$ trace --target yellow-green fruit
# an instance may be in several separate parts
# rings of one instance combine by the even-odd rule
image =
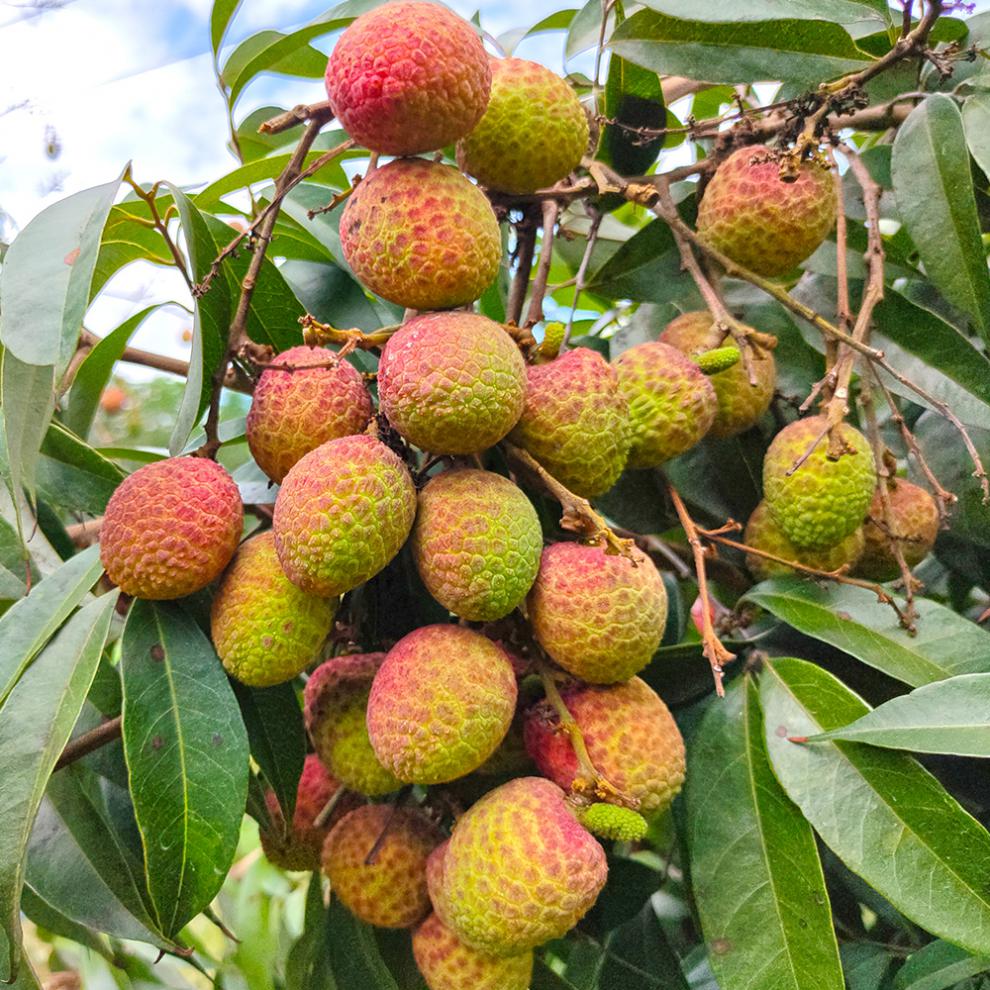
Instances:
[[[690,449],[705,436],[715,419],[718,405],[713,384],[696,364],[674,347],[661,342],[648,342],[626,350],[614,362],[622,394],[628,403],[633,437],[627,465],[633,468],[656,467]]]
[[[835,546],[861,526],[872,499],[877,479],[872,451],[866,438],[855,428],[843,423],[837,428],[845,452],[836,460],[829,459],[829,438],[826,432],[827,421],[822,415],[794,421],[777,434],[767,452],[763,467],[764,496],[770,515],[795,546],[816,549]],[[812,454],[804,457],[813,446]]]
[[[715,390],[718,408],[709,434],[716,437],[731,437],[753,427],[768,409],[773,398],[776,381],[776,365],[772,354],[760,348],[750,348],[752,366],[756,383],[751,385],[745,361],[739,360],[727,369],[709,376]],[[691,357],[697,357],[720,346],[720,336],[709,313],[705,311],[684,313],[669,323],[659,339]]]
[[[368,797],[377,797],[399,789],[402,783],[380,763],[372,748],[367,729],[367,705],[373,679],[385,657],[384,652],[335,657],[321,664],[307,681],[304,692],[304,717],[307,731],[321,760],[344,786]]]
[[[492,87],[488,107],[478,124],[457,146],[459,165],[487,188],[513,194],[524,194],[552,186],[576,168],[587,148],[589,136],[588,119],[574,90],[562,79],[538,63],[518,58],[492,59]]]
[[[874,496],[864,528],[865,549],[855,569],[855,573],[872,580],[887,581],[899,576],[900,569],[892,548],[892,537],[899,546],[906,564],[910,569],[921,562],[933,548],[939,530],[939,514],[934,498],[923,488],[901,479],[896,479],[887,489],[892,517],[891,526],[886,523],[882,499],[879,490]]]
[[[440,604],[461,618],[473,621],[490,621],[506,616],[523,601],[537,575],[542,547],[542,532],[535,509],[520,489],[507,479],[491,472],[472,469],[447,470],[431,480],[420,493],[418,513],[411,540],[414,558],[426,588]]]
[[[532,777],[516,778],[485,795],[457,821],[433,885],[440,885],[440,917],[459,939],[482,954],[502,958],[519,954],[566,933],[592,907],[607,878],[607,864],[603,848],[577,820],[565,802],[563,791],[549,780]]]
[[[426,860],[443,837],[421,810],[385,805],[366,805],[351,812],[335,825],[327,838],[323,851],[323,870],[330,879],[332,892],[356,917],[368,924],[385,928],[408,928],[420,921],[430,909],[426,878]]]
[[[211,617],[211,635],[218,655],[229,674],[252,688],[271,686],[293,678],[313,662],[331,629],[337,605],[336,600],[321,598],[303,591],[286,578],[277,558],[273,532],[267,531],[242,544],[225,574],[213,602]]]
[[[598,353],[587,348],[576,348],[549,362],[529,367],[527,371],[526,403],[520,420],[510,435],[511,440],[528,451],[558,480],[575,493],[586,498],[604,494],[615,483],[625,466],[631,441],[628,403],[620,391],[617,373]]]
[[[501,959],[493,959],[463,944],[434,912],[417,928],[412,937],[412,947],[417,966],[430,990],[528,990],[532,976],[533,956],[532,951]]]
[[[579,821],[590,831],[601,838],[625,842],[634,842],[643,839],[647,834],[649,827],[647,820],[637,812],[630,809],[606,803],[598,802],[577,811]]]
[[[748,546],[823,571],[835,571],[841,567],[855,565],[862,555],[864,548],[864,530],[860,526],[834,546],[819,548],[799,548],[792,543],[770,515],[765,502],[761,501],[748,519],[743,539]],[[783,564],[749,553],[746,558],[747,567],[757,580],[765,580],[771,577],[796,573],[793,569]]]
[[[416,507],[416,495],[411,476],[400,458],[380,441],[366,434],[335,439],[306,454],[288,473],[276,498],[273,522],[275,544],[281,566],[290,580],[304,590],[325,597],[337,596],[362,584],[383,569],[401,549],[411,531]]]
[[[455,168],[421,159],[403,157],[369,173],[355,188],[340,219],[340,239],[344,257],[360,282],[371,291],[400,306],[418,310],[449,309],[475,301],[494,280],[501,262],[501,240],[498,222],[488,200],[481,191]]]

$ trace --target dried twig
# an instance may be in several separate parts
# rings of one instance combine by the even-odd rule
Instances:
[[[65,746],[54,767],[54,771],[58,771],[100,748],[116,740],[121,737],[122,719],[120,715],[115,718],[107,721],[71,741]]]
[[[559,204],[554,200],[546,200],[542,206],[542,237],[539,261],[533,283],[525,325],[529,327],[543,319],[543,305],[552,259],[555,228],[560,209]]]

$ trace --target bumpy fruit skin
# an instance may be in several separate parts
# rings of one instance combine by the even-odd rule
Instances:
[[[866,438],[852,426],[841,424],[839,436],[848,449],[838,460],[828,460],[829,439],[823,435],[827,422],[822,415],[794,421],[776,435],[767,452],[763,467],[764,497],[770,514],[788,539],[798,547],[816,549],[835,546],[861,526],[872,499],[877,479],[872,451]],[[811,454],[792,475],[788,473],[819,436],[823,436]]]
[[[487,109],[478,124],[457,146],[458,164],[487,188],[511,194],[525,194],[549,187],[566,176],[579,164],[588,144],[589,134],[588,119],[575,92],[565,81],[540,64],[519,58],[493,59],[491,95]]]
[[[427,855],[441,842],[441,834],[419,809],[379,805],[366,805],[351,812],[335,825],[327,838],[323,851],[323,868],[330,880],[333,894],[359,919],[369,924],[385,928],[408,928],[420,921],[430,909],[426,878]],[[369,864],[365,861],[384,832],[375,855]]]
[[[139,468],[119,485],[108,502],[100,535],[100,558],[110,580],[129,596],[151,600],[165,600],[183,597],[199,590],[219,576],[233,556],[241,536],[243,524],[243,508],[237,486],[224,468],[207,458],[188,456],[157,461]]]
[[[631,442],[628,402],[620,392],[617,373],[599,354],[587,348],[576,348],[549,362],[528,367],[526,401],[522,416],[510,436],[511,440],[528,451],[558,480],[575,493],[586,498],[603,494],[613,486],[625,466]]]
[[[639,802],[639,810],[646,816],[667,808],[682,787],[685,771],[685,753],[683,739],[666,705],[644,681],[636,677],[624,683],[611,686],[576,685],[562,691],[562,698],[581,730],[593,765],[623,794]],[[548,702],[542,701],[527,712],[525,728],[526,746],[540,771],[568,792],[579,773],[579,764],[568,735],[560,729],[559,717]]]
[[[248,686],[265,687],[289,680],[306,668],[316,657],[332,626],[337,602],[305,593],[286,578],[278,561],[272,531],[267,531],[252,538],[241,546],[224,576],[213,602],[211,614],[211,636],[218,655],[229,674]]]
[[[320,869],[322,848],[329,830],[348,812],[359,806],[357,795],[344,795],[338,800],[327,824],[318,828],[314,826],[315,819],[340,788],[340,784],[330,776],[314,753],[306,757],[298,787],[291,829],[285,832],[283,816],[274,792],[268,789],[264,795],[272,826],[270,831],[262,830],[259,834],[263,850],[270,861],[283,869],[295,871],[314,871]]]
[[[799,548],[791,542],[771,516],[765,502],[761,501],[754,510],[746,524],[743,541],[749,546],[810,567],[825,571],[833,571],[845,565],[854,566],[860,559],[864,549],[864,530],[861,526],[833,546],[821,548]],[[795,573],[793,568],[754,554],[748,554],[746,558],[747,567],[757,580],[764,580],[776,576],[785,576]]]
[[[717,412],[708,435],[722,438],[734,436],[753,427],[767,411],[773,398],[776,381],[776,364],[772,354],[760,348],[750,348],[756,385],[750,384],[749,374],[744,361],[739,360],[730,367],[709,376],[717,397]],[[676,348],[683,353],[695,358],[720,346],[719,333],[715,330],[711,315],[707,312],[687,312],[671,321],[660,336],[660,341]]]
[[[418,513],[411,540],[413,555],[426,588],[440,604],[459,617],[472,621],[491,621],[506,616],[522,602],[536,578],[542,549],[542,532],[536,511],[521,490],[506,478],[485,470],[463,469],[446,471],[433,478],[420,493]]]
[[[391,337],[382,354],[378,372],[380,406],[390,423],[412,444],[435,454],[475,454],[494,445],[510,431],[523,412],[526,390],[526,366],[514,342],[499,324],[475,313],[456,312],[431,314],[413,319]]]
[[[650,558],[634,548],[632,557],[606,554],[602,546],[588,546],[576,543],[555,543],[543,551],[539,574],[527,601],[528,615],[535,638],[553,660],[574,676],[591,683],[607,684],[626,680],[647,666],[661,642],[667,615],[667,594],[660,575]]]
[[[598,802],[578,811],[578,819],[592,834],[606,839],[625,842],[635,842],[644,838],[649,830],[649,824],[645,818],[637,812],[630,809],[606,803]]]
[[[712,383],[696,364],[675,348],[664,343],[648,342],[626,350],[614,362],[622,394],[628,403],[632,434],[628,466],[634,468],[655,467],[691,448],[703,438],[713,424],[718,408],[716,394]]]
[[[591,908],[607,878],[606,858],[600,845],[578,822],[565,803],[562,790],[548,780],[532,777],[517,778],[486,794],[457,821],[440,866],[441,918],[460,940],[483,954],[499,958],[516,955],[566,933]]]
[[[304,719],[308,733],[321,760],[344,786],[368,797],[378,797],[399,789],[402,783],[380,763],[372,748],[367,729],[367,703],[374,677],[385,658],[384,652],[335,657],[321,664],[307,681],[304,691]]]
[[[871,580],[884,581],[899,577],[900,569],[890,544],[891,535],[898,542],[907,567],[913,568],[925,558],[934,546],[939,527],[938,509],[934,499],[926,490],[908,481],[896,478],[892,487],[888,487],[893,525],[889,531],[886,527],[882,500],[879,491],[874,496],[864,528],[865,548],[856,568],[856,573]]]
[[[411,155],[442,148],[468,133],[486,110],[491,86],[491,70],[480,37],[470,24],[443,6],[429,2],[392,3],[358,17],[341,36],[330,56],[324,82],[335,115],[352,138],[370,150],[389,155]]]
[[[275,366],[297,367],[305,370],[280,371],[274,366],[263,371],[255,387],[246,426],[247,440],[254,459],[269,478],[279,484],[293,465],[305,454],[327,441],[362,432],[369,423],[372,413],[371,398],[359,372],[345,360],[339,360],[334,367],[315,368],[310,366],[333,361],[333,353],[323,348],[298,346],[279,354],[271,363]]]
[[[502,959],[494,959],[482,954],[462,943],[434,912],[417,928],[412,937],[413,954],[418,968],[430,990],[528,990],[532,976],[533,954],[528,952]]]
[[[828,168],[817,162],[802,162],[794,182],[781,179],[780,154],[762,146],[751,146],[735,151],[721,164],[706,189],[699,207],[697,229],[705,242],[727,255],[734,261],[760,275],[771,277],[785,274],[813,253],[832,229],[836,216],[836,197],[832,177]]]
[[[501,261],[501,240],[497,219],[485,194],[453,167],[418,159],[398,159],[366,176],[349,198],[340,220],[340,236],[344,257],[361,283],[379,296],[404,307],[420,310],[449,309],[475,301],[495,278]]]
[[[303,590],[326,597],[338,596],[373,577],[391,561],[405,543],[413,524],[416,505],[415,489],[407,468],[393,451],[369,435],[344,437],[325,443],[305,456],[290,470],[279,491],[274,508],[273,529],[278,557],[286,576]]]
[[[453,780],[471,772],[491,756],[506,735],[514,713],[518,686],[510,663],[502,648],[480,634],[460,626],[431,625],[410,632],[389,651],[372,684],[367,713],[369,737],[379,761],[405,783],[436,784]]]

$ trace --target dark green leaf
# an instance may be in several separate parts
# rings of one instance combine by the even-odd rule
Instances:
[[[104,512],[108,500],[125,475],[121,469],[87,444],[56,420],[50,426],[41,449],[43,454],[39,461],[37,482],[39,494],[47,503],[73,512],[100,515]]]
[[[661,878],[656,870],[637,860],[616,856],[611,856],[608,865],[608,879],[605,887],[583,924],[601,936],[605,935],[638,915],[644,904],[659,889]]]
[[[880,990],[885,985],[885,980],[893,962],[893,958],[884,946],[856,943],[846,943],[840,948],[845,978],[849,990]]]
[[[374,930],[356,918],[333,896],[329,909],[329,949],[333,973],[338,987],[374,990],[398,990],[397,984],[385,965],[375,940]]]
[[[95,932],[71,920],[34,893],[26,883],[22,889],[21,908],[26,917],[43,930],[71,940],[111,960],[112,954],[105,941]]]
[[[328,912],[323,900],[322,873],[313,873],[307,888],[304,926],[302,934],[290,950],[286,965],[286,990],[338,990],[330,965],[330,953],[331,937],[328,925]]]
[[[738,22],[763,21],[785,18],[831,21],[836,23],[861,25],[866,22],[890,23],[890,14],[885,0],[736,0],[730,5],[700,4],[693,0],[647,0],[646,6],[673,17],[711,22]]]
[[[687,990],[687,986],[677,957],[667,941],[651,902],[647,902],[636,918],[611,933],[603,944],[605,956],[601,969],[600,984],[601,990]]]
[[[895,990],[945,990],[971,977],[990,970],[990,957],[977,957],[956,946],[944,941],[936,940],[912,955],[898,973],[894,981]]]
[[[664,143],[664,136],[647,139],[639,136],[633,128],[657,129],[666,123],[666,112],[660,80],[656,73],[642,68],[614,54],[610,58],[605,93],[605,116],[610,122],[604,126],[600,140],[598,156],[622,175],[637,175],[645,172],[655,160]]]
[[[534,965],[534,971],[530,990],[577,990],[575,985],[553,971],[541,958],[536,958]]]
[[[309,312],[318,319],[337,327],[361,326],[370,331],[380,326],[379,316],[372,303],[368,300],[360,286],[345,270],[330,262],[288,261],[282,267],[281,271],[297,297]]]

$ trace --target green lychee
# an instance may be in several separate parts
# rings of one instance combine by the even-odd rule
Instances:
[[[472,131],[457,146],[458,164],[488,189],[515,194],[524,194],[552,186],[576,168],[587,148],[589,136],[588,119],[574,90],[561,78],[539,63],[518,58],[492,59],[491,95],[486,111]]]
[[[891,543],[896,540],[908,568],[913,568],[925,558],[934,546],[940,523],[938,509],[934,499],[925,489],[902,479],[894,479],[887,489],[892,515],[892,527],[886,523],[881,495],[879,491],[874,495],[864,527],[865,549],[855,569],[856,574],[872,580],[885,581],[899,577],[900,571]]]
[[[525,407],[520,420],[510,435],[511,440],[528,451],[558,480],[573,492],[586,498],[604,494],[615,483],[625,466],[631,441],[628,402],[620,391],[617,373],[598,353],[586,348],[576,348],[549,362],[528,367]]]
[[[109,579],[126,594],[142,599],[159,600],[184,597],[205,587],[223,572],[237,548],[243,529],[243,508],[237,485],[224,468],[208,458],[188,456],[162,460],[143,466],[121,482],[109,500],[100,532],[100,557]]]
[[[313,662],[331,629],[337,602],[306,593],[289,581],[282,570],[276,553],[273,533],[269,530],[254,537],[241,546],[226,572],[214,598],[211,613],[211,636],[218,655],[229,674],[248,686],[263,687],[289,681]]]
[[[417,500],[411,476],[400,458],[380,441],[368,435],[343,437],[326,443],[305,455],[288,473],[276,498],[273,522],[276,550],[285,575],[303,590],[326,597],[338,596],[373,577],[389,563],[405,542],[412,528]]]
[[[420,493],[418,513],[411,540],[413,556],[427,590],[440,604],[461,618],[473,621],[492,621],[510,613],[522,602],[536,578],[543,542],[538,515],[524,493],[508,479],[490,472],[472,469],[447,470],[433,478]]]
[[[503,438],[519,420],[525,402],[526,378],[525,363],[513,340],[501,326],[483,316],[464,312],[430,314],[411,320],[391,337],[383,352],[377,373],[381,410],[396,430],[415,446],[435,454],[471,454],[489,448]]]
[[[712,383],[696,364],[675,348],[661,342],[649,342],[627,349],[614,362],[622,394],[628,403],[632,434],[628,466],[634,468],[655,467],[691,448],[705,436],[714,421],[718,408],[717,397]]]
[[[835,546],[861,526],[872,499],[876,483],[874,459],[869,443],[859,431],[847,424],[837,427],[845,452],[835,461],[828,457],[829,439],[825,432],[827,421],[823,415],[794,421],[776,435],[767,452],[763,466],[764,495],[769,513],[794,546],[816,549]],[[795,470],[795,464],[805,456],[814,443],[813,452]]]
[[[453,167],[414,158],[398,159],[367,174],[350,196],[340,219],[340,239],[345,260],[363,285],[386,300],[416,310],[449,309],[475,301],[494,280],[501,262],[501,239],[498,222],[488,200],[481,191]]]
[[[782,153],[760,145],[737,149],[719,166],[704,192],[698,211],[697,229],[704,241],[744,267],[764,277],[786,274],[814,252],[834,226],[837,210],[837,201],[833,178],[827,166],[819,160],[802,162],[795,175],[782,175]]]
[[[380,762],[405,783],[436,784],[454,780],[471,772],[491,756],[506,735],[515,711],[518,684],[505,651],[481,634],[460,626],[432,625],[417,629],[401,639],[388,653],[373,682],[367,710],[367,724],[372,746]]]
[[[577,815],[582,825],[595,835],[610,840],[625,842],[634,842],[642,840],[648,832],[649,824],[645,818],[636,811],[608,803],[597,802],[578,810]]]

